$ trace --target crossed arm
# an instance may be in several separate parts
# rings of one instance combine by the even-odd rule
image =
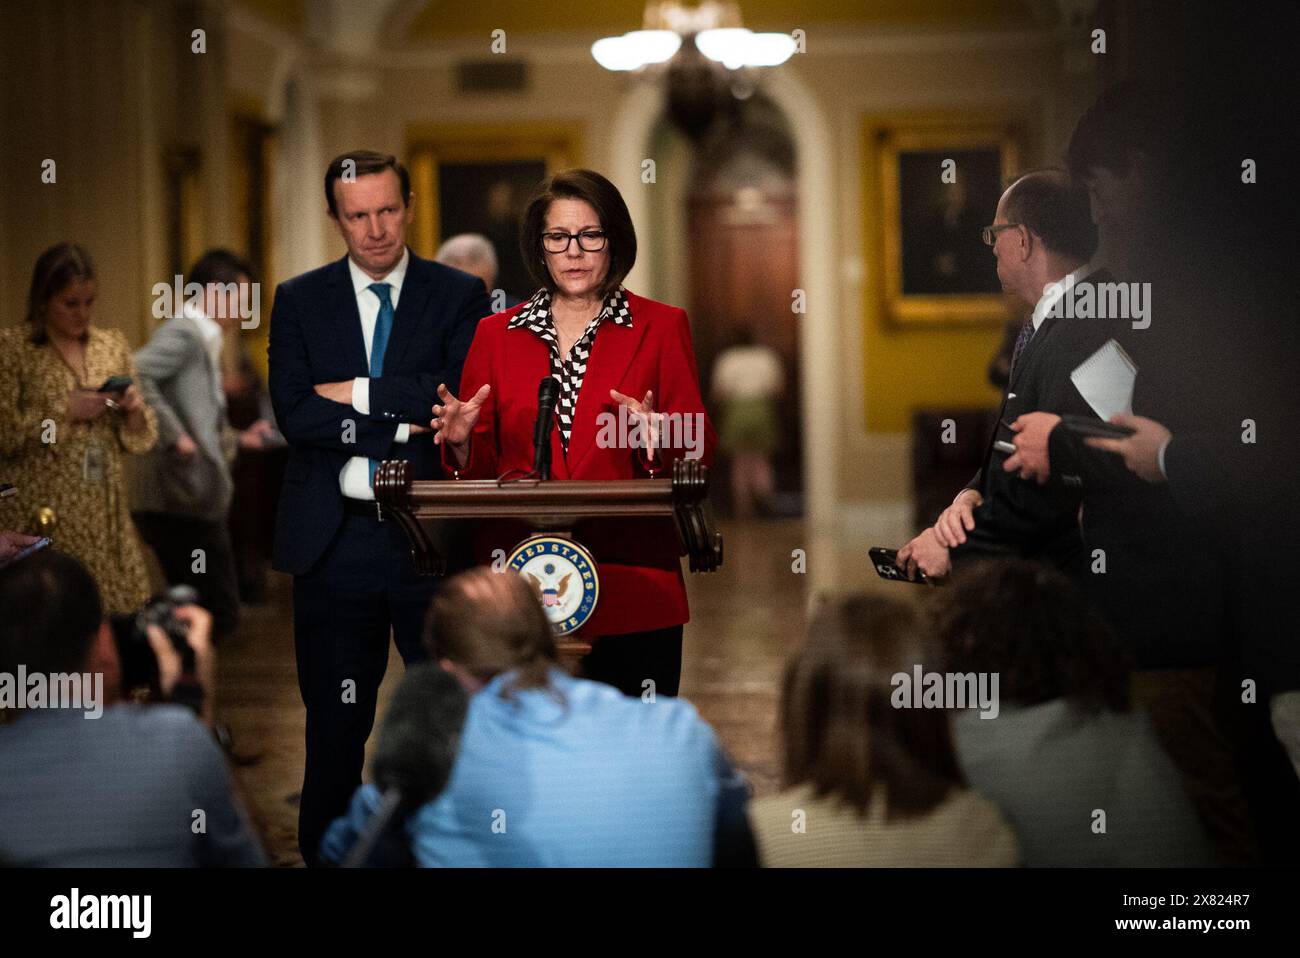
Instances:
[[[438,400],[437,385],[445,382],[455,389],[479,319],[491,311],[485,288],[479,282],[460,298],[453,321],[445,327],[443,349],[448,365],[443,369],[404,375],[394,374],[322,383],[311,382],[302,317],[294,298],[283,287],[278,291],[272,318],[270,352],[272,401],[283,432],[291,443],[315,445],[338,451],[380,459],[394,442],[405,443],[409,435],[428,432],[428,410]],[[341,439],[346,422],[354,423],[354,443],[344,444]]]
[[[397,422],[382,422],[361,414],[351,404],[350,382],[347,399],[342,398],[342,383],[318,384],[312,380],[303,316],[290,290],[282,285],[277,291],[269,333],[269,388],[277,423],[289,444],[315,447],[349,455],[380,459],[388,458],[398,430]]]

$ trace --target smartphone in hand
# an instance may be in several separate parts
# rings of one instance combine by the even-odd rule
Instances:
[[[124,392],[132,385],[133,381],[131,377],[123,376],[112,376],[96,391],[101,393],[108,392],[117,393]]]
[[[0,560],[0,568],[16,563],[48,547],[52,544],[52,540],[47,537],[42,537],[32,544],[24,548],[14,555],[6,562]]]
[[[912,580],[897,564],[897,550],[880,547],[871,547],[869,551],[869,556],[878,575],[883,579],[906,582],[914,584],[928,584],[929,581],[925,574],[918,569],[918,578]]]

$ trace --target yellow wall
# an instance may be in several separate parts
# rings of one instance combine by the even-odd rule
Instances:
[[[884,285],[884,256],[880,246],[880,166],[876,151],[877,133],[906,118],[885,114],[863,116],[860,149],[863,244],[868,294],[862,298],[864,391],[863,396],[866,432],[905,432],[910,430],[912,413],[919,408],[946,408],[984,406],[996,403],[1000,394],[988,381],[984,370],[1001,341],[1003,320],[941,325],[889,322],[881,289]],[[951,115],[954,126],[968,120],[971,112]],[[995,269],[994,257],[990,254],[987,268]]]
[[[900,331],[885,328],[876,315],[867,319],[864,349],[866,391],[867,427],[870,432],[904,432],[910,430],[911,414],[916,408],[988,406],[997,404],[999,393],[987,380],[985,370],[1000,342],[1001,329]]]

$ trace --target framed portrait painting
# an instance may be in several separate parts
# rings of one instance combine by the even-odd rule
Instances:
[[[477,233],[487,237],[496,250],[499,263],[498,284],[511,300],[526,298],[534,292],[518,250],[521,215],[528,200],[548,174],[576,165],[582,151],[580,130],[575,126],[546,124],[485,124],[441,125],[413,125],[407,133],[416,215],[413,245],[420,254],[431,258],[442,240],[459,233]]]
[[[872,139],[876,190],[875,243],[884,317],[891,325],[936,324],[1000,324],[1007,318],[992,252],[981,240],[981,228],[993,222],[997,202],[1009,181],[1020,169],[1020,143],[1013,126],[993,123],[967,125],[917,122],[878,129]]]

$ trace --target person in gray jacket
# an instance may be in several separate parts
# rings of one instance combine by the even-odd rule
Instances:
[[[230,467],[239,447],[260,446],[275,430],[263,419],[237,435],[228,424],[220,353],[225,331],[240,322],[241,306],[250,300],[243,285],[253,283],[252,270],[246,260],[224,249],[206,251],[191,268],[186,286],[202,286],[202,295],[188,296],[135,355],[142,392],[159,419],[159,442],[135,467],[132,486],[132,514],[142,538],[153,549],[170,584],[187,583],[198,591],[201,603],[214,617],[214,635],[219,640],[234,631],[239,617],[238,584],[227,520],[233,489]]]
[[[1204,866],[1213,864],[1209,841],[1173,763],[1161,748],[1147,714],[1129,709],[1129,662],[1119,642],[1067,578],[1049,568],[1022,560],[990,562],[957,582],[941,602],[936,619],[950,673],[998,676],[998,709],[958,711],[952,724],[957,757],[971,787],[996,803],[1015,832],[1025,866]]]

